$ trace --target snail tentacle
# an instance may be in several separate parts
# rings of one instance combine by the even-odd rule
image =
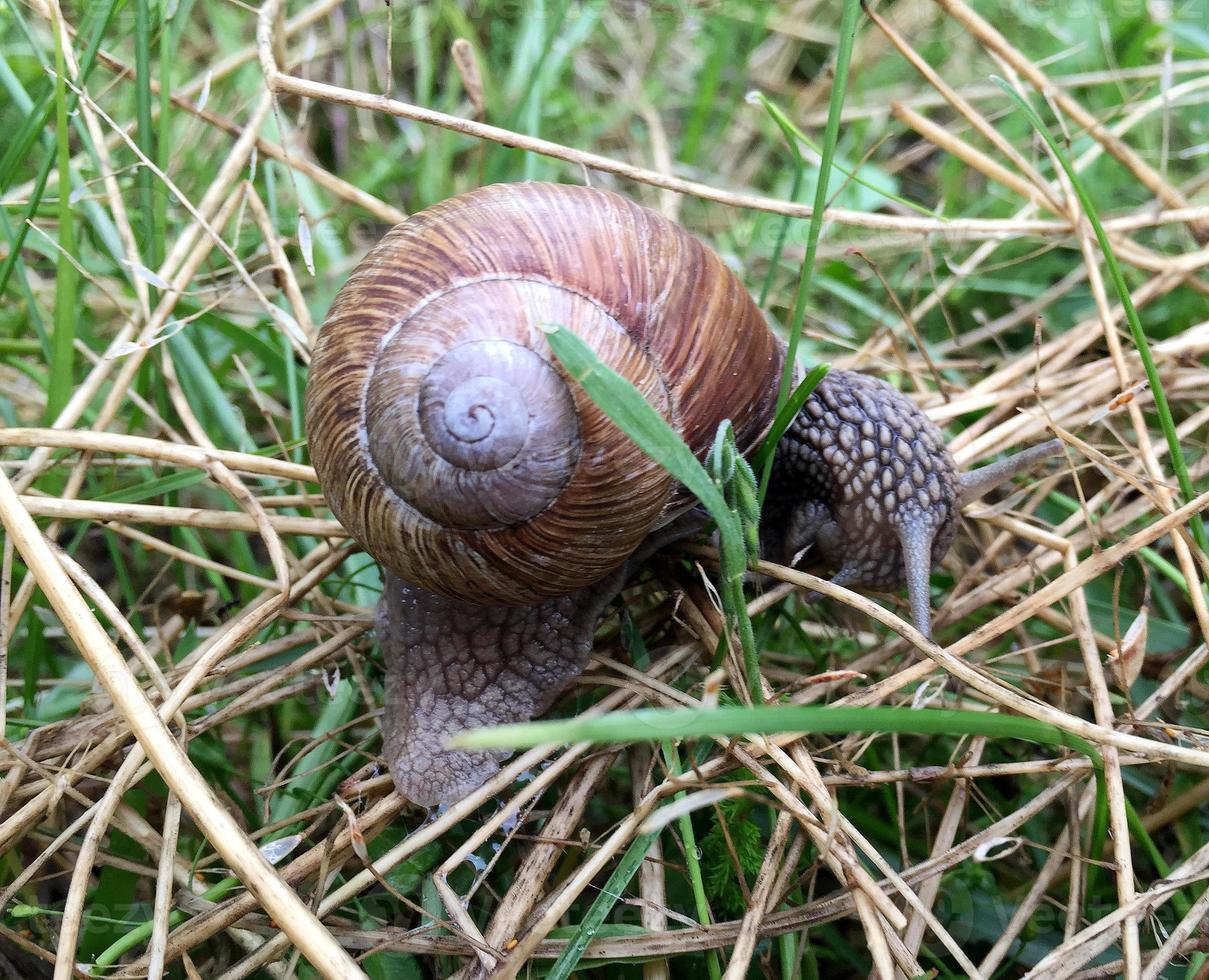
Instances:
[[[1002,460],[960,474],[960,500],[963,505],[977,500],[1012,477],[1035,467],[1041,463],[1063,453],[1063,443],[1057,439],[1052,439],[1020,451]]]
[[[904,575],[913,622],[917,630],[927,638],[931,639],[931,616],[930,583],[932,567],[932,543],[936,536],[936,528],[924,520],[917,519],[905,522],[899,530],[904,567]]]

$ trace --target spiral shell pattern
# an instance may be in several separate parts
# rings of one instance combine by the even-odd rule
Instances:
[[[772,421],[781,351],[751,299],[717,256],[680,227],[618,195],[576,186],[535,183],[487,186],[431,207],[392,229],[361,263],[335,299],[314,351],[305,403],[311,456],[330,507],[346,528],[377,560],[414,585],[438,594],[482,604],[526,604],[586,587],[622,563],[670,508],[684,502],[683,491],[604,416],[560,367],[545,341],[544,324],[565,326],[589,342],[600,359],[631,381],[702,457],[722,419],[731,418],[741,449],[753,448]]]

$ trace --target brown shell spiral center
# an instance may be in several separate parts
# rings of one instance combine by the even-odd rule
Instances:
[[[531,519],[548,508],[573,475],[581,451],[575,402],[559,372],[539,354],[514,340],[499,338],[469,340],[454,346],[429,364],[422,356],[433,347],[424,341],[423,325],[414,321],[387,343],[368,384],[367,441],[372,457],[387,484],[416,510],[445,526],[473,530],[509,527]]]
[[[532,431],[545,439],[575,441],[574,404],[561,378],[553,368],[537,354],[511,341],[486,340],[462,344],[442,356],[425,377],[419,397],[419,419],[426,440],[443,459],[456,467],[479,471],[497,470],[511,462],[524,449]],[[535,410],[554,410],[550,426],[537,418]]]

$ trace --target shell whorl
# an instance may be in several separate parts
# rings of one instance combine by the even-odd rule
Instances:
[[[620,565],[680,497],[670,477],[631,443],[565,375],[548,347],[542,325],[558,323],[587,340],[601,359],[627,378],[661,411],[698,455],[705,452],[721,419],[731,418],[741,448],[754,446],[771,421],[782,355],[750,297],[716,255],[677,225],[613,193],[566,185],[520,184],[488,186],[429,208],[391,230],[357,268],[334,302],[315,348],[305,406],[312,459],[333,512],[367,551],[399,576],[428,591],[481,604],[524,604],[583,588]]]

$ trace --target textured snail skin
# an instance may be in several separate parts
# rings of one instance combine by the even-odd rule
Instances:
[[[547,710],[568,682],[583,670],[591,651],[594,628],[625,579],[624,565],[585,589],[528,606],[482,606],[427,593],[386,572],[375,628],[387,662],[383,723],[384,751],[395,785],[405,797],[422,807],[454,802],[478,787],[497,771],[507,752],[473,751],[446,748],[447,738],[466,729],[525,721]]]
[[[931,635],[929,581],[932,567],[944,558],[956,534],[961,507],[1013,475],[1060,451],[1058,440],[1043,443],[998,464],[960,474],[938,428],[909,399],[882,380],[851,371],[833,370],[817,386],[779,443],[762,520],[762,549],[765,559],[794,566],[802,558],[831,571],[833,583],[863,590],[890,592],[907,585],[914,624],[926,637]]]
[[[672,541],[697,533],[707,522],[699,510],[691,510],[649,536],[627,562],[584,590],[525,606],[484,606],[433,595],[386,572],[375,628],[387,662],[383,721],[384,753],[397,789],[415,804],[431,806],[458,801],[493,775],[508,752],[470,751],[447,748],[446,739],[469,728],[526,721],[546,711],[569,681],[581,673],[591,653],[596,626],[626,580],[651,554]]]

